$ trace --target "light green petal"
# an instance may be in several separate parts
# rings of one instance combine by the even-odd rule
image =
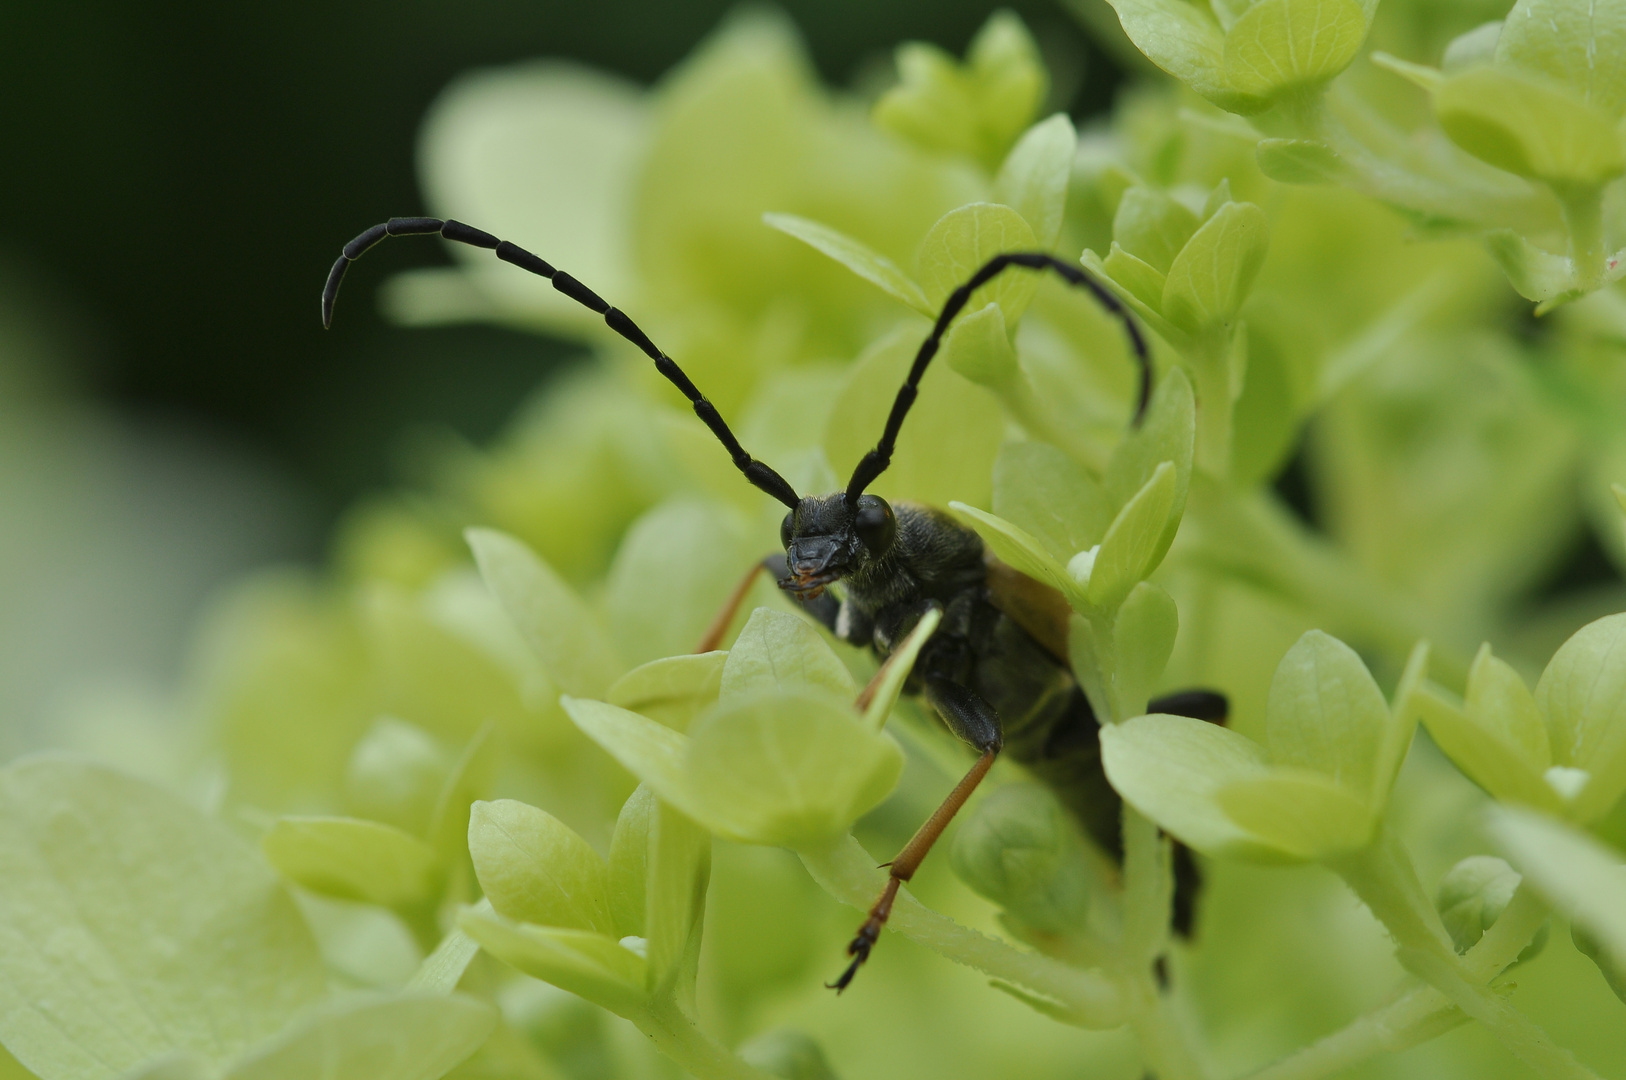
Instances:
[[[391,906],[412,905],[426,900],[436,883],[439,868],[433,849],[417,837],[389,825],[362,819],[331,817],[283,817],[262,838],[262,846],[270,862],[285,876],[306,888],[325,895]]]
[[[468,847],[481,888],[497,913],[515,921],[589,930],[611,935],[616,931],[609,904],[607,867],[594,850],[576,833],[545,811],[511,799],[475,803],[469,819]]]
[[[811,687],[821,688],[837,696],[850,699],[858,690],[851,674],[821,634],[806,618],[767,608],[755,609],[729,653],[722,671],[720,698],[724,700],[776,690],[788,691]]]
[[[221,1080],[287,1080],[296,1076],[326,1080],[436,1080],[476,1051],[495,1028],[499,1014],[490,1004],[462,994],[405,994],[397,996],[354,995],[330,1001],[227,1070]]]

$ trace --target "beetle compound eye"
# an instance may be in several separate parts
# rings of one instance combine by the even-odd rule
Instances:
[[[793,537],[794,527],[794,512],[786,514],[782,522],[780,530],[780,538],[782,547],[788,548]]]
[[[889,504],[877,496],[865,495],[860,500],[854,523],[854,530],[866,548],[874,555],[884,555],[891,547],[896,534],[896,518]]]

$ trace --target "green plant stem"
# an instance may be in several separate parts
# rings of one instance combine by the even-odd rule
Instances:
[[[1397,944],[1397,957],[1408,970],[1436,988],[1464,1013],[1484,1024],[1512,1053],[1542,1075],[1560,1080],[1596,1080],[1595,1074],[1581,1065],[1567,1049],[1558,1046],[1539,1028],[1486,983],[1473,978],[1471,969],[1459,959],[1433,905],[1429,902],[1405,852],[1386,825],[1372,844],[1362,850],[1328,861],[1387,928]]]
[[[1115,1028],[1126,1022],[1125,1002],[1118,983],[1099,972],[1078,970],[1049,957],[1012,948],[1005,943],[961,925],[915,900],[906,889],[900,891],[887,927],[946,957],[998,979],[1026,988],[1060,1004],[1082,1026],[1097,1029]],[[854,838],[847,836],[822,847],[805,849],[798,853],[815,881],[835,899],[866,912],[881,892],[887,876]]]
[[[1564,219],[1569,235],[1569,250],[1576,287],[1585,292],[1596,291],[1605,282],[1606,254],[1603,227],[1601,187],[1586,186],[1566,189],[1555,189],[1563,210]]]
[[[1184,355],[1191,373],[1197,406],[1194,460],[1197,469],[1221,481],[1229,475],[1234,406],[1233,386],[1237,381],[1232,370],[1233,364],[1245,362],[1234,354],[1234,329],[1216,327],[1193,341],[1192,347]]]
[[[652,1040],[660,1051],[698,1080],[771,1080],[770,1075],[748,1064],[706,1036],[669,996],[662,996],[649,1003],[645,1008],[633,1011],[626,1017]]]
[[[1246,1080],[1316,1080],[1346,1070],[1380,1053],[1397,1053],[1439,1036],[1465,1022],[1467,1017],[1443,992],[1432,986],[1412,985],[1387,1004],[1352,1021],[1348,1026],[1293,1054],[1248,1076]],[[1548,908],[1529,887],[1521,885],[1502,915],[1462,959],[1470,980],[1487,983],[1502,973],[1529,944],[1548,916]]]

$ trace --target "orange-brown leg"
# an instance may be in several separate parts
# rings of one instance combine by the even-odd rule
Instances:
[[[877,942],[881,930],[888,920],[900,886],[911,879],[923,860],[954,817],[990,770],[998,753],[998,746],[987,749],[939,807],[918,830],[889,865],[890,877],[880,897],[869,911],[868,917],[846,950],[852,961],[836,981],[826,985],[840,993],[849,985]]]
[[[758,562],[751,567],[736,585],[707,629],[695,651],[698,654],[717,650],[750,590],[758,574],[765,569],[764,563]]]

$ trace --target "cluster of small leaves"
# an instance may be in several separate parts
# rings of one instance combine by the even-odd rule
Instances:
[[[983,287],[953,326],[876,492],[946,507],[1007,565],[1062,593],[1073,671],[1102,721],[1101,759],[1125,803],[1122,861],[1097,847],[1055,793],[1003,762],[896,905],[883,947],[839,1005],[821,988],[896,850],[969,762],[902,686],[936,619],[923,619],[881,672],[867,652],[834,643],[759,579],[718,652],[691,652],[740,576],[776,544],[779,516],[638,352],[548,288],[483,254],[390,281],[385,304],[404,321],[491,320],[582,341],[594,362],[542,392],[494,447],[434,447],[425,489],[360,505],[342,527],[331,572],[246,582],[207,624],[178,713],[198,736],[158,786],[79,761],[36,758],[0,774],[0,1069],[40,1077],[632,1078],[872,1075],[1325,1076],[1469,1024],[1462,1039],[1385,1059],[1386,1075],[1592,1076],[1531,1017],[1561,1032],[1588,1063],[1625,1063],[1615,996],[1626,984],[1626,811],[1626,596],[1609,585],[1547,603],[1528,598],[1588,526],[1609,559],[1626,567],[1619,482],[1626,465],[1626,317],[1606,254],[1619,185],[1617,5],[1555,0],[1441,14],[1425,0],[1117,0],[1128,38],[1181,83],[1144,83],[1092,130],[1043,112],[1049,79],[1020,20],[997,13],[959,59],[919,43],[898,50],[896,85],[868,104],[818,87],[790,29],[763,14],[734,19],[651,92],[555,63],[475,74],[449,87],[425,125],[424,178],[432,208],[525,243],[631,313],[719,406],[746,446],[806,491],[829,491],[876,438],[915,350],[946,295],[994,253],[1035,248],[1082,261],[1149,327],[1158,378],[1143,422],[1130,425],[1138,377],[1119,322],[1055,280],[1012,272]],[[1202,853],[1207,884],[1194,942],[1170,938],[1173,854],[1164,833]],[[1155,695],[1199,684],[1228,694],[1230,726],[1144,712]],[[1272,486],[1296,451],[1321,529],[1293,514]],[[1563,308],[1538,335],[1520,331],[1498,262],[1525,297]],[[1365,60],[1369,43],[1443,67]]]

